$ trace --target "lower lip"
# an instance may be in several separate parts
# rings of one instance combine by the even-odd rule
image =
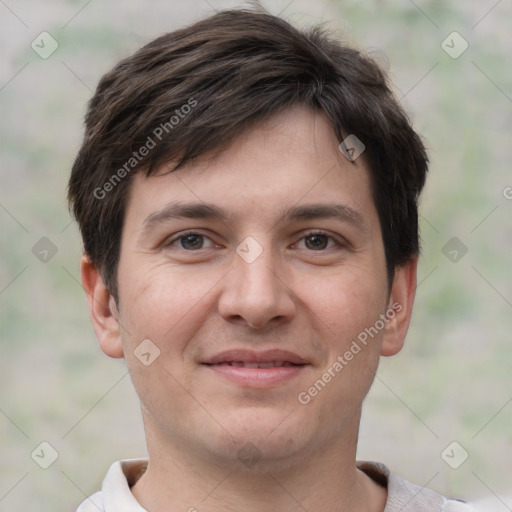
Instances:
[[[238,367],[226,365],[204,365],[208,368],[225,378],[238,384],[250,387],[262,388],[269,387],[286,382],[301,373],[305,369],[307,365],[288,366],[268,368],[252,368]]]

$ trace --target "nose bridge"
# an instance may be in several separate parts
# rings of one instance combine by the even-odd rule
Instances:
[[[290,317],[293,313],[294,304],[288,289],[280,279],[276,271],[279,266],[270,244],[261,244],[249,236],[237,248],[234,256],[233,267],[219,302],[219,312],[227,319],[243,320],[252,327],[262,327],[273,319],[278,318]]]
[[[277,285],[276,281],[277,277],[274,269],[276,266],[271,253],[270,249],[265,251],[253,261],[249,261],[239,258],[235,265],[235,272],[237,275],[237,279],[241,286],[248,291],[252,291],[254,295],[253,300],[266,296],[275,295]]]

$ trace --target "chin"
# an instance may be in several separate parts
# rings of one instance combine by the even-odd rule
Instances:
[[[302,455],[308,447],[306,422],[299,419],[297,415],[283,409],[261,410],[256,411],[254,408],[241,411],[234,411],[231,415],[223,417],[222,425],[225,430],[221,434],[223,439],[218,441],[217,445],[220,449],[218,455],[224,458],[228,458],[232,464],[234,454],[241,464],[241,468],[245,467],[252,470],[266,470],[280,466],[294,464],[293,459]],[[213,441],[211,436],[209,441]]]

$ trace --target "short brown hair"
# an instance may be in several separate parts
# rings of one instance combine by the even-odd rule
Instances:
[[[327,114],[339,141],[353,133],[365,146],[364,157],[370,171],[372,192],[381,226],[389,280],[394,276],[394,270],[419,252],[417,200],[425,181],[428,161],[424,146],[388,86],[385,74],[373,60],[359,51],[343,44],[319,26],[299,30],[281,18],[254,10],[226,10],[184,28],[159,37],[119,63],[101,79],[88,108],[83,144],[74,163],[69,183],[68,199],[81,231],[85,251],[99,270],[109,291],[117,298],[116,277],[124,215],[132,176],[138,171],[150,176],[164,163],[173,162],[172,172],[198,157],[222,152],[244,130],[296,104],[304,105]]]

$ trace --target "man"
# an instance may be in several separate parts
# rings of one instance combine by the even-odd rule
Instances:
[[[115,462],[104,479],[103,490],[84,502],[78,511],[306,511],[437,512],[466,507],[394,475],[382,464],[355,462],[361,406],[374,378],[380,356],[394,356],[402,347],[411,317],[419,249],[417,201],[425,180],[428,160],[422,143],[388,88],[383,72],[363,54],[338,42],[318,28],[300,32],[281,19],[258,11],[224,11],[186,28],[160,37],[123,61],[103,77],[89,106],[84,141],[73,167],[68,196],[83,237],[82,279],[100,346],[108,356],[125,359],[141,404],[150,459]]]

